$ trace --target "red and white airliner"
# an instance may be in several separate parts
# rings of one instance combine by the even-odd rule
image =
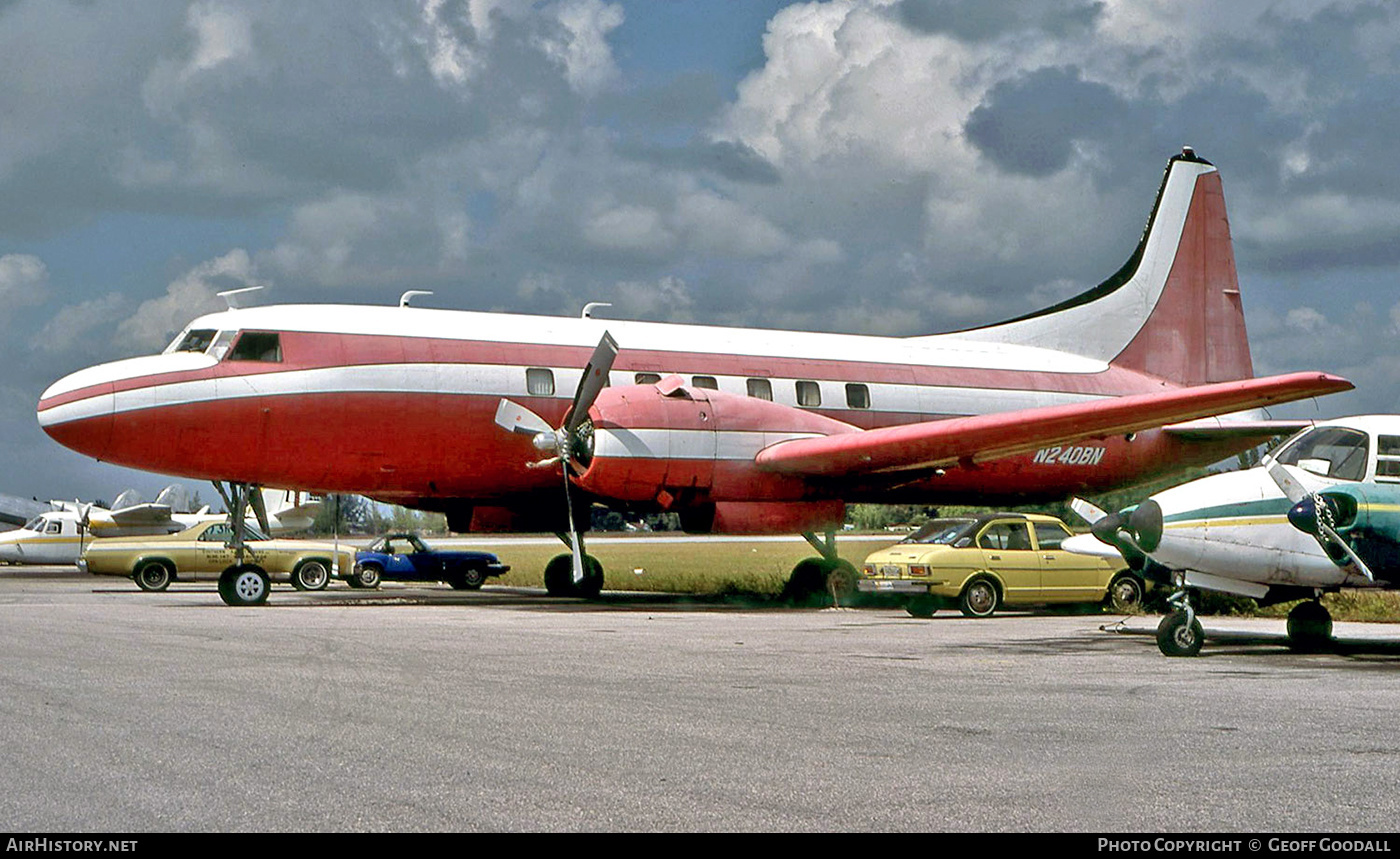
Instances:
[[[547,579],[552,593],[597,593],[602,569],[583,553],[564,500],[596,501],[637,511],[675,510],[688,530],[724,533],[804,533],[823,556],[797,572],[810,577],[840,568],[831,534],[847,503],[1012,503],[1100,491],[1217,460],[1284,430],[1279,422],[1213,417],[1350,388],[1346,379],[1314,372],[1254,379],[1219,174],[1189,149],[1170,160],[1147,228],[1132,258],[1104,284],[1060,304],[1008,322],[953,333],[900,338],[455,311],[399,306],[296,305],[234,308],[195,319],[163,353],[83,369],[54,383],[38,401],[38,420],[54,440],[99,460],[187,478],[357,494],[447,514],[452,530],[554,530],[575,550],[551,563]]]

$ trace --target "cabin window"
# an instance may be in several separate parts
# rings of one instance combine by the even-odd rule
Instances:
[[[634,383],[638,385],[655,384],[661,380],[660,374],[649,372],[639,372],[634,375]]]
[[[719,389],[718,383],[715,377],[711,376],[697,375],[692,378],[693,387],[700,389],[717,390]]]
[[[217,523],[212,525],[208,528],[199,536],[198,541],[203,542],[218,542],[222,543],[232,539],[233,535],[233,529],[231,525],[224,523]]]
[[[857,409],[866,409],[870,408],[870,393],[867,385],[859,383],[849,383],[845,385],[846,397],[846,401],[848,408]]]
[[[1280,463],[1296,466],[1312,473],[1340,480],[1361,481],[1365,475],[1369,448],[1368,437],[1364,432],[1342,427],[1319,427],[1304,433],[1285,445],[1273,458]]]
[[[1054,523],[1036,522],[1034,526],[1037,540],[1040,550],[1060,550],[1062,542],[1071,534],[1062,526]]]
[[[1379,435],[1377,439],[1378,445],[1378,454],[1376,470],[1376,477],[1378,481],[1391,482],[1400,482],[1400,436]]]
[[[797,405],[807,407],[819,407],[821,403],[821,393],[819,385],[813,381],[802,380],[795,382]]]
[[[770,380],[763,378],[749,378],[746,383],[747,387],[747,396],[769,401],[773,400],[772,388]]]
[[[228,360],[256,361],[261,362],[282,362],[282,351],[280,345],[280,335],[276,332],[260,332],[246,331],[241,334],[228,355]]]
[[[205,352],[214,339],[216,331],[211,329],[189,330],[183,337],[178,339],[167,351],[172,352]]]
[[[57,534],[61,533],[61,522],[57,520],[51,520],[46,523],[45,534]]]
[[[545,368],[528,368],[526,372],[527,392],[533,396],[553,396],[555,392],[555,383],[552,370]]]
[[[1027,529],[1025,523],[998,522],[985,529],[978,540],[979,548],[993,550],[1029,550],[1031,546]]]

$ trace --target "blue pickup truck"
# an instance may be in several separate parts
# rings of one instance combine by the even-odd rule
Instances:
[[[392,533],[379,538],[356,554],[354,570],[348,580],[352,587],[376,588],[381,580],[445,582],[455,589],[478,589],[491,577],[509,572],[510,566],[501,563],[496,555],[486,552],[459,550],[434,550],[414,533]]]

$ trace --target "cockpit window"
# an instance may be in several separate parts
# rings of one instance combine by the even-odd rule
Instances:
[[[228,354],[228,360],[237,360],[271,362],[280,362],[282,358],[279,333],[275,332],[264,332],[244,331]]]
[[[45,520],[42,516],[34,518],[24,525],[23,530],[34,532],[42,533]]]
[[[209,329],[196,329],[188,331],[174,342],[168,352],[204,352],[208,347],[215,337],[216,331]]]
[[[1365,477],[1369,446],[1367,433],[1343,427],[1320,427],[1306,432],[1287,443],[1274,456],[1275,460],[1284,464],[1293,465],[1313,473],[1339,480],[1360,481]]]

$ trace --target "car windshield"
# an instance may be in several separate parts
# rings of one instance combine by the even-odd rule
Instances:
[[[970,536],[976,523],[974,519],[936,519],[930,521],[901,541],[901,543],[952,545],[965,536]]]
[[[1278,463],[1297,466],[1312,473],[1340,480],[1359,481],[1365,477],[1368,455],[1368,437],[1364,432],[1342,427],[1320,427],[1305,432],[1282,446],[1273,456]]]

